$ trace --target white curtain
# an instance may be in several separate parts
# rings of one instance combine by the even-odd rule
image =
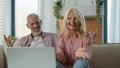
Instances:
[[[108,31],[108,43],[120,43],[120,0],[111,0],[111,11],[109,11],[107,12],[111,12],[110,21],[109,23],[108,21],[108,26],[109,24],[108,28],[109,26]],[[109,0],[108,1],[109,3]]]
[[[38,4],[39,2],[39,6],[38,10],[39,8],[38,12],[40,16],[40,17],[42,20],[42,30],[46,32],[58,33],[57,32],[56,23],[56,19],[53,15],[53,7],[55,0],[50,1],[52,0],[39,0]]]
[[[4,38],[3,35],[5,34],[6,35],[10,35],[11,33],[11,0],[0,0],[0,45],[2,45],[6,42],[4,42]]]
[[[4,27],[5,23],[5,8],[4,10],[5,6],[4,2],[6,2],[4,0],[0,0],[0,45],[3,45],[3,40],[4,42],[3,36],[5,32],[5,25]]]

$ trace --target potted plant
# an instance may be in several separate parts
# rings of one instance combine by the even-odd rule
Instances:
[[[57,21],[57,28],[59,29],[58,23],[58,19],[61,17],[61,13],[63,6],[63,0],[57,0],[54,5],[53,8],[53,15],[56,17]]]
[[[61,11],[63,7],[63,0],[57,0],[54,5],[53,8],[53,12],[54,16],[58,19],[61,15]]]
[[[99,21],[100,23],[101,13],[101,6],[103,3],[103,1],[101,0],[96,0],[96,18],[97,28],[98,26]]]

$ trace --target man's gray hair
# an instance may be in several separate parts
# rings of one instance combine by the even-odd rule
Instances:
[[[34,13],[29,14],[27,17],[27,21],[29,17],[35,17],[39,19],[40,19],[38,15]]]

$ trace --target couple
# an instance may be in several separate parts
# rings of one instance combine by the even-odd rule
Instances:
[[[91,62],[91,49],[93,42],[93,38],[95,37],[96,33],[94,32],[95,33],[86,32],[86,24],[85,19],[81,11],[77,8],[72,8],[68,10],[68,11],[64,17],[63,22],[63,26],[62,32],[57,39],[57,36],[55,34],[42,32],[41,29],[42,22],[39,17],[39,16],[33,13],[33,14],[28,15],[27,20],[27,26],[31,31],[32,32],[28,35],[21,38],[17,41],[16,42],[12,40],[10,36],[7,38],[5,35],[4,37],[7,45],[15,47],[17,44],[17,47],[42,47],[46,46],[51,47],[56,47],[56,53],[57,63],[56,68],[90,68],[92,67]],[[41,44],[41,46],[38,46],[38,44]]]

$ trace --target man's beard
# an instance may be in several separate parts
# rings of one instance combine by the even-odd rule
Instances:
[[[37,32],[36,32],[32,30],[31,29],[32,34],[36,36],[40,35],[41,34],[41,30],[40,30]]]

